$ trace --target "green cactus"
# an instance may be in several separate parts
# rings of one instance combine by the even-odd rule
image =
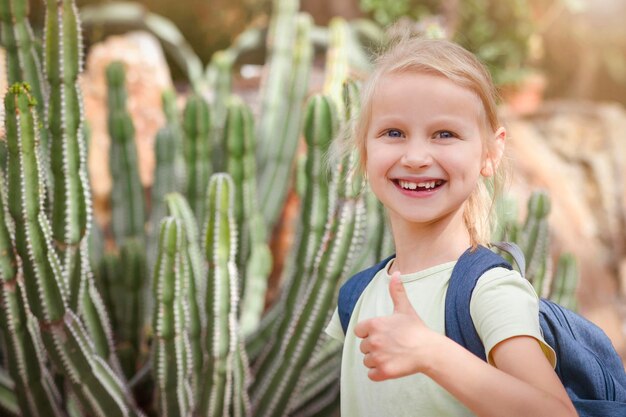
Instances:
[[[275,329],[270,334],[283,334],[287,329],[289,321],[300,302],[313,266],[316,254],[322,242],[328,217],[332,208],[329,174],[323,168],[323,159],[337,130],[337,124],[334,105],[329,97],[317,94],[309,100],[305,119],[304,134],[307,144],[307,157],[305,169],[306,181],[306,189],[302,200],[300,222],[297,232],[298,239],[284,271],[284,284],[280,299],[271,309],[282,311],[275,322],[264,321],[262,325],[269,325]],[[264,358],[257,364],[260,375],[267,375],[269,370],[281,353],[278,349],[280,341],[275,336],[266,343]]]
[[[0,412],[9,417],[17,417],[20,413],[18,402],[15,392],[15,385],[12,379],[4,369],[0,369]]]
[[[336,173],[333,183],[338,198],[327,224],[322,243],[316,256],[313,270],[308,278],[307,285],[301,296],[301,301],[293,315],[289,317],[290,322],[285,332],[280,334],[280,357],[272,364],[267,373],[261,374],[253,387],[253,405],[256,416],[282,416],[291,410],[298,395],[298,382],[315,346],[323,327],[327,322],[329,310],[334,306],[335,296],[339,281],[347,275],[362,245],[365,208],[364,203],[360,195],[360,178],[355,177],[350,167],[355,163],[353,154],[334,169]]]
[[[180,189],[178,186],[176,168],[176,154],[175,150],[180,137],[176,135],[175,129],[170,126],[166,125],[158,131],[155,140],[155,152],[156,166],[153,185],[151,191],[151,197],[150,223],[153,228],[164,218],[167,211],[165,200],[165,195]]]
[[[540,191],[534,191],[528,201],[528,210],[525,222],[520,232],[519,244],[524,253],[526,264],[526,276],[532,283],[537,293],[542,296],[547,296],[549,292],[551,273],[551,262],[549,252],[549,244],[548,215],[550,211],[550,201],[546,192]]]
[[[550,299],[571,310],[577,310],[576,290],[579,280],[580,273],[578,267],[575,257],[571,254],[562,254],[559,258],[557,264],[550,294]]]
[[[8,85],[20,82],[26,82],[31,86],[32,94],[37,102],[37,110],[39,117],[43,120],[46,114],[46,106],[48,102],[48,87],[45,83],[40,56],[36,46],[37,42],[28,18],[30,6],[29,1],[21,0],[0,0],[0,43],[6,50],[6,73]],[[42,123],[40,131],[40,139],[42,143],[42,150],[48,150],[47,131],[46,126]]]
[[[111,193],[112,219],[113,232],[118,246],[123,246],[124,240],[128,238],[144,238],[145,210],[142,187],[139,175],[133,123],[127,108],[127,95],[125,87],[125,71],[123,63],[118,61],[108,65],[106,71],[108,91],[107,95],[108,109],[108,129],[111,139],[110,158],[109,162],[113,185]]]
[[[204,354],[202,337],[206,327],[206,321],[202,313],[205,305],[204,296],[207,287],[206,280],[206,273],[200,248],[196,222],[189,206],[183,196],[177,193],[173,193],[166,196],[169,215],[181,221],[184,226],[186,241],[184,247],[186,259],[185,265],[189,265],[187,274],[189,278],[186,285],[185,300],[188,310],[189,321],[187,323],[187,331],[191,348],[192,386],[193,392],[197,395],[200,391],[204,361]],[[196,397],[195,403],[199,402]]]
[[[234,185],[230,175],[217,173],[212,176],[209,185],[207,200],[207,220],[205,230],[204,248],[209,266],[206,299],[207,328],[205,345],[208,355],[205,368],[203,392],[200,398],[199,412],[203,415],[214,416],[228,414],[231,407],[235,410],[235,415],[250,415],[250,406],[247,393],[248,379],[247,370],[247,361],[237,322],[239,293],[238,286],[238,277],[235,259],[237,243],[236,225],[234,217]]]
[[[169,89],[165,89],[162,94],[162,104],[163,110],[166,120],[166,128],[172,131],[172,135],[177,139],[171,145],[170,153],[174,154],[173,159],[174,167],[175,185],[172,190],[184,190],[186,186],[186,169],[184,153],[184,136],[181,124],[181,116],[178,109],[176,91]]]
[[[52,175],[52,203],[51,224],[56,248],[60,258],[69,293],[69,308],[79,312],[79,307],[86,285],[85,278],[90,274],[87,247],[81,244],[91,224],[91,201],[89,184],[87,176],[82,96],[78,83],[78,76],[82,68],[82,40],[80,34],[80,23],[74,2],[69,0],[59,1],[48,0],[46,4],[45,41],[44,49],[45,63],[44,68],[49,87],[49,103],[46,119],[50,145],[50,168]]]
[[[34,340],[28,328],[29,314],[25,306],[22,286],[18,281],[21,277],[17,257],[14,251],[11,235],[5,218],[4,191],[4,183],[0,175],[0,327],[6,339],[4,345],[6,349],[4,353],[10,376],[14,384],[13,390],[16,394],[17,403],[22,413],[33,417],[56,416],[63,416],[60,395],[56,388],[39,349],[38,342]]]
[[[329,23],[329,44],[326,55],[326,69],[323,92],[333,98],[335,106],[339,114],[345,114],[347,109],[343,108],[346,104],[344,87],[344,83],[347,79],[349,74],[348,51],[348,46],[349,28],[347,22],[342,17],[334,17]]]
[[[492,236],[493,242],[508,241],[516,243],[522,249],[526,263],[526,270],[520,272],[533,283],[536,292],[541,296],[552,300],[572,310],[576,310],[576,300],[575,293],[579,278],[579,272],[574,255],[566,253],[560,255],[557,264],[556,270],[552,273],[549,243],[548,217],[550,210],[550,200],[548,194],[544,191],[534,191],[527,202],[528,209],[524,223],[520,225],[517,221],[517,202],[509,196],[502,196],[496,201],[497,227]],[[502,256],[515,266],[512,256],[506,252],[498,251]]]
[[[228,104],[224,134],[225,148],[227,152],[226,170],[231,176],[235,184],[234,194],[234,214],[238,232],[237,265],[240,277],[240,291],[243,295],[240,314],[240,321],[243,334],[250,334],[257,326],[263,311],[268,279],[272,265],[272,257],[267,241],[266,227],[257,200],[254,121],[251,109],[240,99],[233,96]]]
[[[184,140],[184,152],[188,175],[186,196],[189,203],[197,220],[202,224],[205,214],[205,196],[212,169],[211,161],[212,143],[211,134],[213,122],[208,103],[199,94],[193,94],[187,100],[184,110],[183,120]]]
[[[145,285],[144,280],[147,274],[146,270],[145,249],[143,241],[139,239],[127,239],[120,250],[118,287],[116,293],[113,313],[116,317],[116,336],[117,352],[125,375],[128,379],[135,374],[141,343],[141,334],[143,329],[144,309],[143,291]]]
[[[153,343],[153,371],[157,382],[156,399],[159,414],[166,416],[188,416],[193,408],[193,397],[191,388],[191,357],[189,347],[189,339],[185,328],[189,319],[185,305],[185,284],[190,281],[189,270],[185,249],[186,239],[182,222],[172,217],[167,217],[161,223],[159,255],[155,269],[153,291],[156,302],[153,317],[153,326],[155,333],[155,339]]]
[[[128,391],[121,380],[95,351],[93,342],[77,316],[68,307],[68,294],[67,283],[62,274],[61,264],[52,246],[53,238],[50,224],[44,213],[41,168],[37,150],[37,119],[34,108],[34,101],[27,86],[14,84],[5,98],[7,113],[6,125],[9,153],[8,178],[8,192],[13,197],[8,203],[10,213],[15,226],[15,249],[22,261],[27,302],[42,329],[42,341],[49,358],[56,368],[64,374],[83,408],[94,415],[117,415],[142,415],[136,409]]]
[[[225,171],[225,159],[227,155],[226,149],[227,145],[225,142],[227,138],[223,131],[225,126],[230,98],[232,92],[233,76],[233,67],[236,56],[234,52],[228,49],[226,50],[218,51],[214,53],[208,66],[206,75],[212,94],[213,125],[212,163],[215,172],[221,172]]]
[[[271,25],[269,39],[276,43],[269,46],[271,51],[270,66],[270,74],[263,89],[262,117],[259,125],[257,154],[259,173],[259,192],[260,204],[269,230],[272,230],[280,215],[291,181],[294,158],[298,143],[303,105],[308,88],[313,51],[310,34],[312,24],[311,17],[305,14],[294,15],[298,1],[290,0],[277,0],[274,5],[278,10]]]

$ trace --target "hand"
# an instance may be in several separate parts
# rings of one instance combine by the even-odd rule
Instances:
[[[369,370],[368,375],[371,380],[376,381],[397,378],[416,373],[423,372],[427,366],[429,356],[427,352],[433,352],[428,348],[440,335],[428,328],[421,319],[412,306],[400,278],[400,273],[396,271],[392,275],[389,286],[389,290],[394,306],[394,310],[391,316],[374,318],[358,323],[355,329],[356,336],[363,339],[359,347],[364,356],[363,363]]]

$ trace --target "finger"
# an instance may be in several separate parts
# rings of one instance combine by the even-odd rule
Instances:
[[[400,273],[396,271],[392,275],[389,286],[389,290],[392,300],[394,307],[394,313],[404,313],[415,314],[415,311],[412,306],[409,300],[407,295],[403,284],[400,278]]]
[[[372,368],[368,371],[368,375],[369,379],[376,382],[384,380],[388,378],[377,368]]]
[[[363,339],[369,336],[369,325],[367,320],[359,323],[355,326],[354,332],[357,337]]]
[[[359,346],[360,350],[363,354],[366,354],[370,352],[371,351],[369,342],[368,338],[365,338],[360,344]]]
[[[376,364],[372,354],[371,353],[369,354],[364,355],[363,362],[364,366],[371,369],[375,368],[375,366]]]

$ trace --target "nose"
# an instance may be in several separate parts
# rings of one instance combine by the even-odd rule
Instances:
[[[431,150],[427,141],[413,140],[408,140],[406,143],[404,153],[401,159],[401,163],[408,168],[421,168],[431,165],[433,160]]]

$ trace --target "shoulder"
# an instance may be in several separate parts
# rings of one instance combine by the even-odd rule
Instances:
[[[528,280],[524,278],[516,271],[498,267],[485,272],[478,280],[470,301],[470,310],[472,314],[483,315],[493,314],[497,311],[505,310],[510,311],[527,312],[531,315],[538,315],[539,299],[534,288]]]
[[[473,297],[481,293],[488,291],[509,291],[525,293],[537,299],[537,295],[531,283],[526,279],[522,277],[518,271],[500,267],[496,267],[485,272],[478,280],[474,290]]]

